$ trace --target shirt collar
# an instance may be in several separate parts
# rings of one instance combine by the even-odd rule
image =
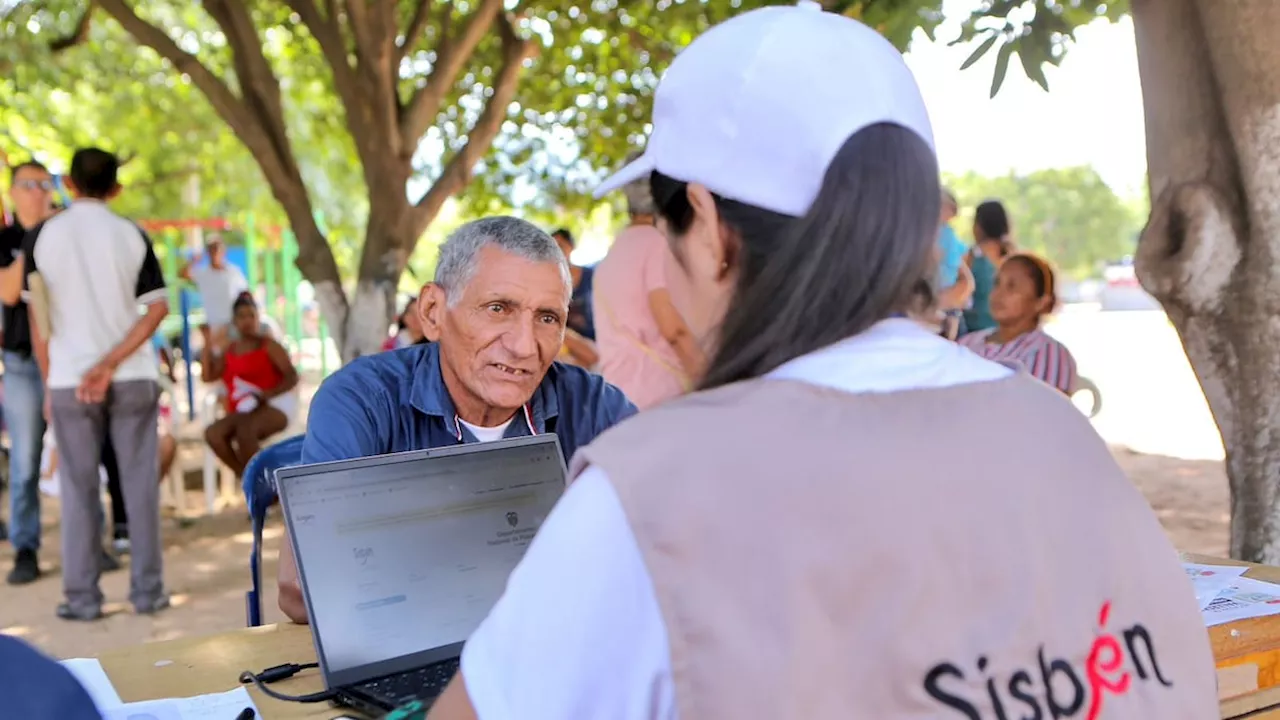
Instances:
[[[438,343],[433,342],[422,345],[412,371],[413,376],[410,392],[410,405],[423,414],[440,418],[451,433],[459,433],[456,410],[443,379],[440,364],[440,353]],[[557,363],[553,364],[528,403],[534,426],[532,430],[539,434],[545,433],[547,420],[558,417],[559,411],[558,397],[555,388],[555,376],[558,371]],[[522,418],[525,413],[517,412],[517,418]]]
[[[936,388],[973,382],[994,380],[1009,376],[1012,372],[1007,367],[981,358],[955,343],[941,337],[914,320],[902,318],[891,318],[879,322],[861,333],[785,363],[766,375],[770,378],[796,380],[852,393],[875,392],[893,392],[902,390]]]

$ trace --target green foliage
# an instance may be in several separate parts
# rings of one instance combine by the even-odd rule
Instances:
[[[1048,82],[1044,73],[1044,65],[1060,65],[1077,28],[1101,18],[1114,21],[1128,13],[1129,0],[984,0],[964,21],[961,33],[951,44],[970,44],[979,38],[983,39],[962,66],[968,68],[994,47],[998,47],[996,62],[990,93],[994,98],[1003,84],[1012,55],[1017,55],[1028,78],[1048,91]]]
[[[1144,198],[1122,199],[1106,184],[1092,167],[1039,170],[1028,174],[985,177],[972,173],[944,178],[944,182],[952,189],[961,205],[961,215],[952,223],[960,236],[971,238],[973,208],[984,200],[997,199],[1003,202],[1010,216],[1014,240],[1018,247],[1042,254],[1067,275],[1079,279],[1095,275],[1102,264],[1132,254],[1148,211]]]
[[[79,25],[90,0],[0,0],[0,149],[17,161],[33,154],[59,171],[74,147],[92,143],[114,150],[127,159],[123,179],[130,190],[120,199],[121,210],[136,217],[244,216],[251,211],[261,227],[286,223],[253,158],[188,79],[147,48],[140,51],[132,38],[101,9]],[[677,52],[708,27],[746,10],[795,0],[509,0],[506,7],[519,12],[518,33],[538,39],[540,54],[526,63],[523,79],[492,152],[485,155],[457,206],[458,218],[518,206],[533,217],[586,217],[594,203],[588,193],[602,175],[644,142],[657,78]],[[347,124],[347,114],[364,109],[344,107],[334,87],[334,76],[316,41],[282,0],[247,0],[269,63],[280,80],[291,144],[315,210],[323,215],[338,266],[349,276],[358,262],[369,205],[363,169]],[[996,93],[1015,54],[1029,77],[1046,87],[1042,65],[1059,63],[1076,27],[1099,17],[1114,18],[1128,9],[1125,0],[984,0],[964,22],[958,42],[977,46],[966,67],[994,49],[998,60],[991,90]],[[450,156],[464,146],[502,64],[502,45],[497,32],[489,32],[458,77],[414,157],[410,192],[416,196],[431,186]],[[199,3],[181,0],[136,0],[132,5],[238,91],[229,42]],[[943,0],[824,0],[826,8],[859,19],[905,50],[918,29],[931,37],[943,18]],[[435,13],[409,48],[401,68],[401,99],[430,81],[443,36],[457,34],[476,2],[435,0]],[[200,178],[201,198],[194,209],[183,202],[183,188],[192,174]],[[417,3],[406,0],[378,0],[398,3],[401,28],[407,27]],[[429,274],[430,263],[419,252],[409,261],[412,272]]]

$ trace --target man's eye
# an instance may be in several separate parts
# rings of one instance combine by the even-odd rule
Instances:
[[[500,303],[492,303],[487,306],[488,311],[492,313],[500,313],[505,310],[505,306]]]
[[[556,315],[550,314],[543,314],[541,317],[543,324],[559,324],[559,319]]]

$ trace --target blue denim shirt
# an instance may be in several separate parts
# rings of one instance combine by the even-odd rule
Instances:
[[[429,343],[358,358],[325,380],[311,402],[302,454],[303,463],[333,461],[388,453],[451,446],[476,440],[459,421],[441,374],[438,345]],[[605,430],[637,411],[621,391],[596,375],[575,366],[553,363],[527,405],[528,413],[518,413],[505,432],[505,438],[530,435],[529,418],[536,433],[555,432],[566,459]]]

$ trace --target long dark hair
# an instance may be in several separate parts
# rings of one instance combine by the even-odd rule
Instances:
[[[790,360],[862,332],[880,320],[931,302],[935,261],[931,252],[937,237],[941,197],[937,163],[932,151],[918,135],[897,125],[877,123],[849,136],[829,165],[817,198],[805,216],[796,218],[716,196],[717,211],[738,242],[728,258],[738,269],[737,283],[711,359],[699,387],[706,389],[761,376]],[[658,210],[670,228],[676,259],[682,258],[679,240],[693,221],[684,183],[655,172],[650,179]]]
[[[997,200],[987,200],[978,205],[975,209],[974,218],[975,225],[979,228],[984,236],[983,240],[999,242],[1001,246],[1001,256],[1007,255],[1010,250],[1008,246],[1007,237],[1010,232],[1010,225],[1007,213],[1001,202]]]

